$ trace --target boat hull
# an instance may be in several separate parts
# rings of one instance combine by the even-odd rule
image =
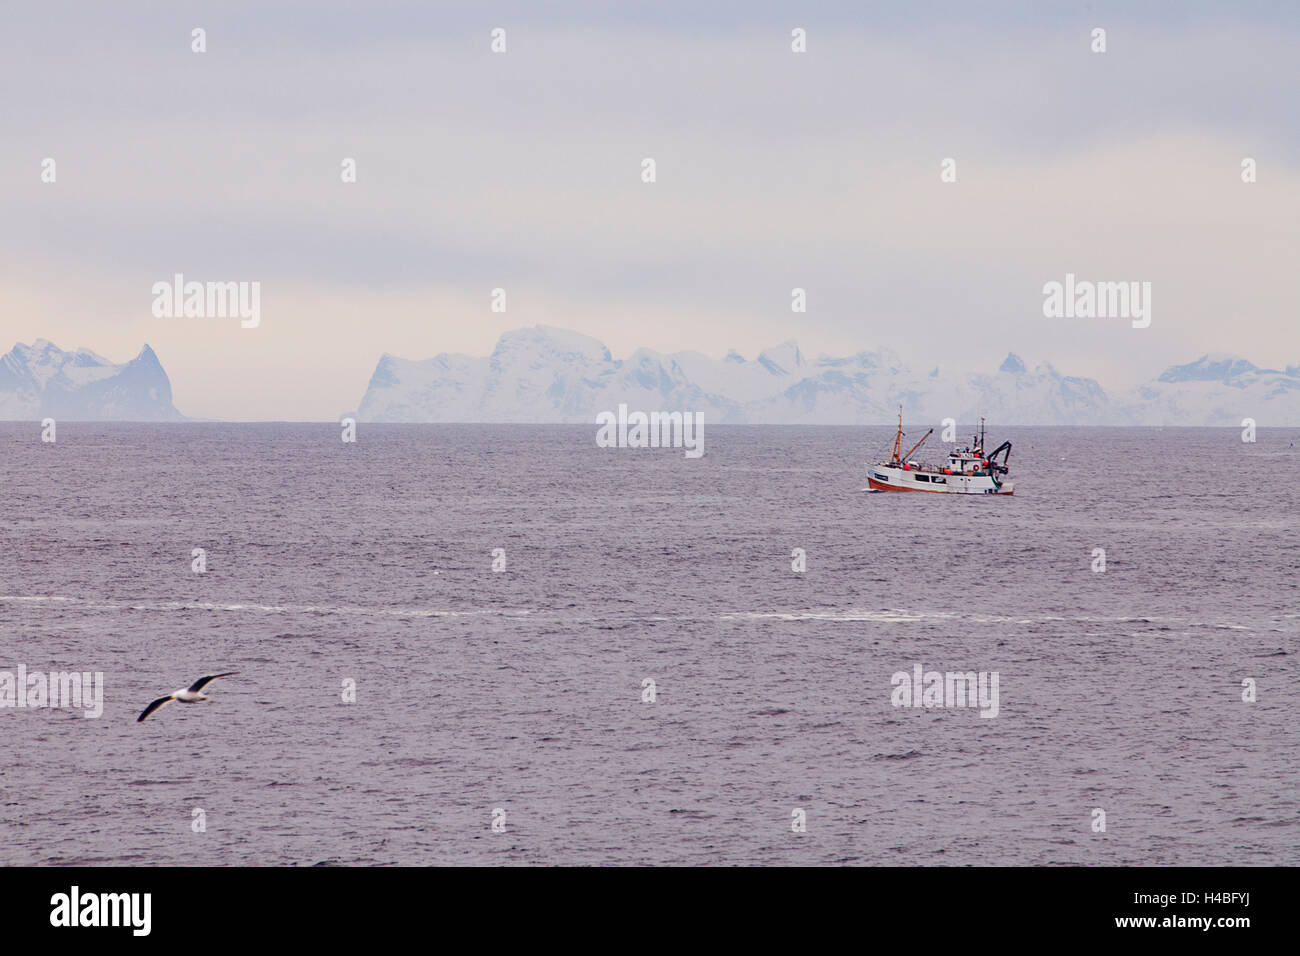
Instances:
[[[1010,481],[995,482],[990,475],[933,473],[881,465],[868,466],[868,483],[871,490],[880,491],[913,491],[935,493],[982,495],[1014,495],[1014,483]]]

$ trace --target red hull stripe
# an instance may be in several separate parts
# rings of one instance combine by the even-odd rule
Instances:
[[[869,487],[875,490],[886,491],[908,492],[913,491],[935,493],[952,493],[963,494],[963,492],[951,492],[931,488],[909,487],[901,487],[881,482],[869,475],[868,477]],[[1008,495],[1013,495],[1014,491],[997,491],[989,494]]]

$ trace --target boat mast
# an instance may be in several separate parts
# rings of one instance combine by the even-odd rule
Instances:
[[[900,462],[901,442],[902,434],[902,407],[900,404],[899,415],[899,423],[893,450],[892,461],[895,465]]]

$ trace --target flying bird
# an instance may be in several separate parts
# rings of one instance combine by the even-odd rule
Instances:
[[[179,690],[169,695],[154,700],[137,718],[137,722],[142,722],[154,712],[167,703],[173,700],[184,703],[194,703],[211,699],[200,691],[209,683],[216,679],[233,675],[238,672],[226,672],[218,674],[201,677],[186,689]]]

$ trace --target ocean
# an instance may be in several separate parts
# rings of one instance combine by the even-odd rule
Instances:
[[[1300,429],[1261,429],[1251,445],[1235,429],[991,428],[990,446],[1010,438],[1015,497],[866,493],[864,465],[889,449],[893,428],[707,426],[702,459],[675,449],[597,448],[593,426],[362,425],[349,445],[335,424],[80,424],[59,422],[56,443],[42,444],[37,424],[0,423],[0,671],[102,673],[102,716],[51,706],[0,707],[0,864],[424,865],[429,864],[1295,865],[1299,863],[1297,685]],[[899,704],[899,678],[920,671],[996,676],[996,707]],[[205,704],[169,704],[141,724],[135,718],[151,700],[221,670]]]

